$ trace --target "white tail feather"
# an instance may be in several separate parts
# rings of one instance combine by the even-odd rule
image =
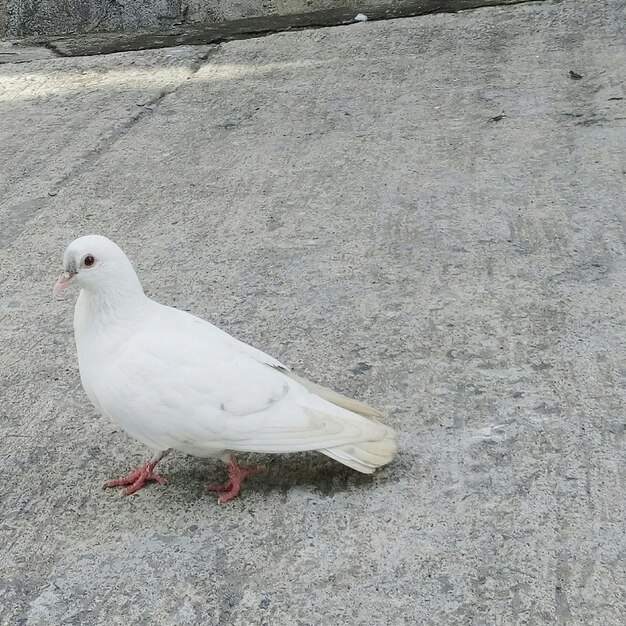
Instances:
[[[397,451],[395,433],[391,428],[377,422],[373,418],[385,418],[386,414],[360,401],[353,399],[301,377],[290,371],[281,369],[283,373],[299,383],[312,393],[332,404],[353,413],[355,418],[371,427],[366,429],[373,438],[335,447],[322,449],[318,451],[361,473],[372,474],[377,468],[390,462],[394,457]]]
[[[340,407],[365,417],[380,418],[387,417],[386,414],[370,406],[363,402],[353,399],[301,377],[290,371],[285,369],[280,369],[283,373],[299,383],[311,392]]]
[[[334,448],[319,450],[324,454],[351,468],[363,473],[370,474],[374,472],[377,468],[390,462],[394,457],[396,453],[396,449],[395,434],[389,429],[388,436],[379,441],[367,441]]]

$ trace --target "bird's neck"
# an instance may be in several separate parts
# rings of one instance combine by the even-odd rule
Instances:
[[[123,285],[117,284],[115,290],[91,289],[85,288],[81,289],[75,312],[75,330],[84,331],[91,335],[103,331],[112,331],[124,335],[126,331],[131,332],[136,325],[141,323],[150,312],[155,303],[146,296],[140,286],[134,285]]]

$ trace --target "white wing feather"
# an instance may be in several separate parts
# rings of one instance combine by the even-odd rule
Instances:
[[[355,461],[341,446],[393,440],[393,430],[359,415],[308,390],[304,380],[294,376],[278,361],[258,350],[239,341],[205,321],[182,311],[158,305],[153,314],[102,367],[96,381],[90,381],[91,390],[103,412],[148,446],[160,450],[173,448],[201,456],[209,456],[223,450],[259,452],[289,452],[319,450],[360,471],[370,472],[380,464],[363,448]],[[383,456],[390,461],[388,450]]]

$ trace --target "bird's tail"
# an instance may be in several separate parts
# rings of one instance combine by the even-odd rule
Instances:
[[[379,467],[388,463],[394,458],[397,450],[395,432],[390,428],[376,422],[370,418],[386,418],[386,414],[360,401],[348,397],[298,376],[290,371],[285,371],[285,374],[297,381],[314,394],[335,405],[358,415],[370,422],[374,422],[378,428],[373,429],[376,433],[374,440],[369,440],[336,447],[318,450],[320,452],[353,469],[363,473],[371,474]]]
[[[376,441],[367,441],[331,448],[319,450],[322,453],[347,466],[362,473],[371,474],[379,467],[388,463],[394,458],[397,449],[396,445],[395,434],[392,429],[387,428],[385,436],[381,439]]]

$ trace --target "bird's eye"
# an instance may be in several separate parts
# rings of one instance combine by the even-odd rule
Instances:
[[[84,258],[83,263],[85,267],[89,267],[93,266],[95,262],[95,259],[93,255],[88,255]]]

